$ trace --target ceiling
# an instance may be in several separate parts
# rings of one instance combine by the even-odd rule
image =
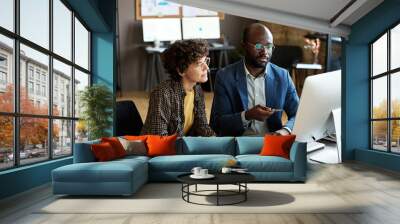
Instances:
[[[378,5],[384,0],[169,0],[178,3],[188,5],[205,9],[223,12],[228,14],[260,20],[304,29],[346,37],[351,33],[351,25]]]

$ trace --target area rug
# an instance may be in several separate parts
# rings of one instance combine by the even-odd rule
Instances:
[[[360,213],[360,209],[359,205],[347,202],[333,193],[316,184],[287,184],[277,183],[267,184],[263,183],[248,184],[249,189],[247,201],[236,205],[216,206],[198,205],[188,203],[182,200],[181,189],[181,185],[177,183],[152,183],[144,185],[135,195],[129,197],[76,197],[68,196],[56,197],[55,200],[41,207],[36,213],[100,214],[151,213]],[[209,193],[214,195],[205,197],[201,196],[193,196],[190,199],[198,203],[205,203],[211,205],[216,202],[215,197],[214,193]],[[210,190],[215,189],[215,185],[201,185],[197,190]],[[228,203],[241,198],[231,197],[223,197],[222,203]],[[233,186],[223,188],[226,190],[233,188]]]

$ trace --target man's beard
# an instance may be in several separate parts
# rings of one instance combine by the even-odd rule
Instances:
[[[257,61],[257,58],[250,58],[246,57],[245,59],[247,63],[253,67],[258,68],[265,68],[266,64],[269,62],[268,58],[266,62],[261,62]]]

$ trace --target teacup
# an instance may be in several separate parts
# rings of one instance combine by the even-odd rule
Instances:
[[[202,167],[194,167],[195,168],[192,168],[191,172],[195,175],[197,175],[198,176],[202,174],[200,173],[202,169]]]
[[[208,169],[201,169],[200,172],[200,176],[207,176],[208,174]]]

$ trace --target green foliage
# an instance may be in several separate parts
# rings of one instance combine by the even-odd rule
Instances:
[[[82,109],[82,118],[85,122],[87,126],[89,134],[89,140],[91,140],[107,136],[110,134],[106,131],[112,126],[112,114],[113,98],[112,93],[105,85],[96,84],[85,88],[80,94],[80,103],[79,105]]]

